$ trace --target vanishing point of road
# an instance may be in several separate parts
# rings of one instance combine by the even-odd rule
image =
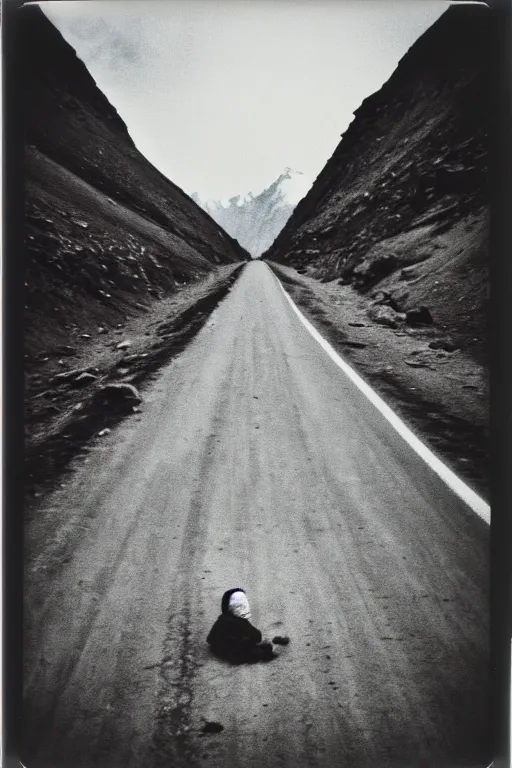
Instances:
[[[487,757],[489,529],[409,447],[298,321],[270,268],[257,261],[250,263],[194,341],[147,387],[142,413],[126,420],[100,441],[57,490],[42,500],[27,528],[25,671],[26,726],[25,759],[29,768],[154,768],[162,766],[268,767],[345,766],[352,768],[423,766],[483,766]],[[268,636],[287,634],[292,641],[268,664],[234,666],[211,657],[205,638],[218,613],[223,590],[240,585],[246,587],[256,625]],[[205,720],[223,724],[220,734],[202,734]]]

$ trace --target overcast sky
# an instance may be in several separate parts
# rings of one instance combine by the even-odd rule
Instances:
[[[96,81],[123,118],[137,147],[153,164],[188,193],[197,192],[204,198],[224,199],[235,194],[261,191],[288,166],[302,172],[312,182],[333,152],[355,109],[388,78],[409,47],[449,6],[444,0],[149,0],[76,0],[41,3],[42,8],[83,60]]]

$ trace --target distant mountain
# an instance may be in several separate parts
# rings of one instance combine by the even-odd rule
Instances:
[[[290,217],[296,205],[307,192],[310,187],[310,181],[300,172],[287,168],[271,185],[256,196],[251,193],[245,196],[238,195],[231,198],[225,203],[215,200],[202,201],[197,193],[191,195],[192,199],[200,205],[213,219],[245,248],[253,257],[257,257],[269,248]]]

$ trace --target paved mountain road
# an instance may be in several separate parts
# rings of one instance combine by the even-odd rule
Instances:
[[[481,766],[485,764],[488,679],[488,526],[459,500],[410,449],[298,322],[268,266],[252,262],[193,342],[147,389],[143,411],[112,430],[56,492],[41,501],[27,525],[25,684],[27,731],[24,763],[30,768],[189,766],[381,766]],[[272,663],[235,667],[211,657],[204,639],[219,612],[222,591],[238,584],[247,589],[255,623],[266,635],[287,634],[292,640]],[[223,732],[201,735],[204,719],[222,723]]]

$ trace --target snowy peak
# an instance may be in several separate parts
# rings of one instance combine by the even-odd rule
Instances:
[[[273,242],[288,220],[295,207],[310,188],[312,182],[302,172],[286,167],[277,179],[256,196],[251,191],[244,195],[236,195],[226,200],[210,200],[202,201],[196,192],[190,196],[222,227],[255,257],[260,256]]]
[[[306,194],[309,190],[311,186],[311,180],[306,177],[301,171],[295,171],[290,168],[286,168],[284,173],[279,178],[279,188],[283,200],[287,203],[295,206]]]

